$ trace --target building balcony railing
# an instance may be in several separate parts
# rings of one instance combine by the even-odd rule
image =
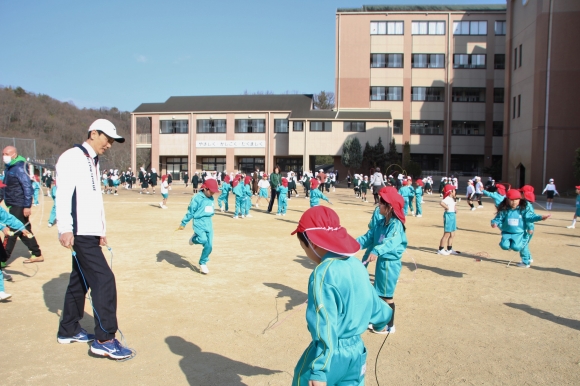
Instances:
[[[136,134],[136,144],[139,145],[151,145],[152,139],[152,135],[150,134]]]

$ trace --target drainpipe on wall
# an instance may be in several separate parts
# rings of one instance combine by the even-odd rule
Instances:
[[[550,9],[548,39],[547,71],[546,78],[545,111],[544,134],[544,144],[543,167],[543,179],[541,185],[547,181],[547,152],[548,134],[549,112],[549,93],[550,85],[551,49],[552,27],[553,4],[554,0],[550,0]]]

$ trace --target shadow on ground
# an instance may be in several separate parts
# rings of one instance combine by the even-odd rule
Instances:
[[[241,376],[272,375],[283,371],[273,370],[251,365],[231,359],[215,353],[207,352],[202,351],[199,346],[178,336],[168,336],[165,341],[172,353],[182,357],[179,363],[181,369],[185,375],[189,385],[246,385],[242,381]]]
[[[533,316],[564,326],[580,331],[580,321],[572,319],[564,318],[553,314],[549,312],[538,309],[525,304],[508,303],[504,303],[506,306],[523,311]]]
[[[161,262],[165,260],[166,261],[177,268],[188,268],[195,272],[200,273],[199,269],[193,265],[187,260],[182,258],[182,256],[170,251],[164,250],[157,253],[157,262]]]

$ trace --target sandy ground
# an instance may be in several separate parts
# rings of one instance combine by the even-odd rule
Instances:
[[[39,384],[91,384],[290,385],[295,364],[310,341],[304,316],[308,277],[313,267],[291,233],[309,202],[301,197],[290,200],[287,217],[268,215],[262,207],[252,210],[253,218],[236,221],[221,212],[214,216],[215,240],[207,277],[198,273],[197,261],[202,247],[188,245],[191,228],[175,232],[191,197],[191,190],[177,185],[170,193],[167,211],[156,206],[161,196],[140,195],[135,191],[120,190],[120,196],[105,196],[109,245],[113,248],[118,294],[118,320],[128,345],[137,351],[135,359],[119,363],[109,359],[92,357],[86,344],[58,345],[56,333],[71,265],[71,255],[57,243],[57,229],[45,226],[53,201],[46,196],[33,212],[32,225],[47,261],[30,266],[21,264],[27,251],[20,242],[8,269],[16,281],[6,282],[6,291],[14,295],[11,301],[0,303],[0,383],[6,385]],[[403,258],[403,268],[396,293],[396,333],[389,337],[378,359],[378,380],[381,385],[516,384],[580,385],[579,328],[580,229],[568,230],[573,210],[571,205],[555,204],[552,218],[538,225],[531,247],[535,262],[529,270],[516,268],[508,261],[518,262],[518,254],[499,250],[499,233],[488,225],[495,212],[490,200],[484,200],[484,208],[471,213],[463,200],[458,206],[458,230],[454,246],[462,255],[445,257],[435,254],[442,231],[442,213],[437,195],[425,196],[424,218],[407,218],[409,247]],[[338,189],[329,195],[345,226],[354,237],[365,232],[374,205],[353,198],[350,190]],[[384,336],[365,333],[363,337],[368,349],[366,385],[376,385],[375,360]],[[82,325],[90,331],[93,327],[92,311],[88,302]]]

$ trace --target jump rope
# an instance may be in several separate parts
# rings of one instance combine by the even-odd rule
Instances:
[[[93,311],[96,316],[99,323],[100,328],[105,332],[109,334],[114,334],[107,331],[102,325],[100,317],[98,313],[93,304],[92,297],[89,293],[89,287],[87,282],[78,260],[77,255],[72,246],[69,246],[72,255],[81,274],[82,279],[87,292],[87,297],[90,301]],[[129,350],[130,350],[132,354],[129,357],[121,359],[116,359],[117,362],[124,362],[133,359],[137,354],[136,350],[127,346],[126,340],[122,331],[118,327],[118,332],[120,333],[123,346]],[[105,244],[105,246],[111,254],[110,261],[110,266],[112,271],[113,263],[113,258],[114,256],[112,248]]]
[[[39,270],[39,266],[35,264],[35,270],[31,269],[27,263],[26,265],[26,261],[25,259],[22,263],[25,268],[33,271],[35,272],[31,275],[26,277],[20,280],[16,280],[12,279],[11,282],[14,283],[24,281],[36,276]],[[26,230],[26,226],[31,222],[27,222],[21,229],[14,231],[9,231],[9,236],[14,236],[15,234],[24,230]],[[33,238],[34,236],[33,234],[29,232],[28,238]],[[0,223],[0,225],[3,225],[4,227],[8,227],[8,225],[3,223]],[[5,241],[7,241],[6,238]],[[4,247],[6,246],[5,244]]]

